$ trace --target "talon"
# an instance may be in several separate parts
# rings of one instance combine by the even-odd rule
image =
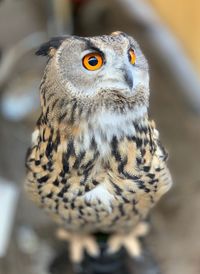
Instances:
[[[82,261],[84,253],[84,250],[86,250],[88,254],[94,257],[97,257],[100,253],[100,251],[97,243],[94,237],[93,237],[89,235],[82,235],[68,232],[63,229],[58,229],[56,234],[59,239],[70,242],[69,243],[69,251],[71,260],[75,263],[79,263]]]
[[[128,239],[125,239],[124,247],[125,247],[128,253],[131,257],[135,257],[137,258],[141,256],[142,252],[142,250],[140,242],[137,238],[130,238],[132,239],[126,238]]]
[[[135,229],[130,233],[128,235],[122,234],[116,234],[110,237],[109,241],[108,242],[108,253],[113,253],[119,251],[121,247],[123,247],[127,250],[128,254],[132,257],[136,257],[137,258],[141,256],[142,252],[141,244],[138,238],[147,234],[149,230],[149,225],[143,222],[141,223],[139,223]]]
[[[68,241],[70,237],[69,233],[65,230],[61,228],[59,228],[58,230],[57,228],[56,235],[58,238],[58,239]]]
[[[100,254],[99,246],[98,245],[95,239],[95,237],[94,239],[91,235],[89,238],[88,236],[85,242],[85,249],[86,249],[88,254],[94,257],[98,257]]]
[[[149,230],[149,225],[147,223],[143,222],[142,222],[140,223],[139,223],[135,229],[134,228],[133,234],[138,237],[145,236],[147,235],[150,229]]]

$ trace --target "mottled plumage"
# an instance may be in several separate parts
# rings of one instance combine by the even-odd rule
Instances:
[[[131,233],[138,224],[144,221],[151,208],[155,205],[162,195],[169,190],[171,183],[171,178],[166,165],[167,155],[159,140],[159,135],[154,123],[149,120],[147,110],[148,106],[149,88],[148,83],[149,79],[147,62],[135,40],[123,33],[116,32],[111,35],[87,38],[70,36],[55,38],[41,47],[37,53],[41,55],[48,55],[49,59],[40,88],[42,112],[32,137],[32,144],[28,152],[26,161],[27,173],[26,187],[33,200],[46,211],[64,228],[69,232],[80,234],[90,234],[96,232],[106,232],[119,234]],[[88,51],[99,51],[104,56],[104,65],[97,71],[87,71],[83,66],[81,60]],[[136,55],[136,63],[131,66],[127,53],[129,48],[133,48]]]

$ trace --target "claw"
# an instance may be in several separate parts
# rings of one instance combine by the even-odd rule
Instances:
[[[97,243],[94,237],[90,235],[75,234],[75,233],[68,232],[63,229],[58,229],[56,233],[59,239],[64,240],[69,242],[69,249],[70,255],[72,262],[76,263],[80,263],[82,261],[84,254],[84,250],[86,250],[88,254],[94,257],[97,257],[100,253],[100,251]]]
[[[147,234],[149,230],[149,226],[146,223],[142,222],[144,223],[139,223],[135,229],[130,233],[128,235],[124,234],[118,234],[112,235],[108,241],[108,253],[112,253],[116,252],[123,246],[127,250],[128,254],[132,257],[140,257],[142,253],[142,250],[140,242],[138,238]]]

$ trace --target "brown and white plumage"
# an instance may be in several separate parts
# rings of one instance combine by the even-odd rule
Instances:
[[[87,235],[96,232],[106,232],[114,235],[110,242],[113,251],[123,243],[131,253],[137,255],[139,249],[136,237],[142,234],[137,228],[141,226],[141,231],[147,231],[140,224],[144,221],[151,208],[155,205],[162,195],[169,190],[171,183],[171,177],[166,165],[167,155],[159,140],[159,135],[154,123],[148,119],[149,75],[147,62],[135,40],[124,33],[117,32],[110,35],[86,38],[71,36],[56,38],[43,45],[38,52],[39,55],[48,55],[49,59],[40,88],[42,112],[32,138],[32,145],[28,152],[26,164],[27,168],[27,176],[26,187],[33,200],[46,211],[69,233],[80,235]],[[104,57],[104,62],[101,68],[95,71],[88,71],[83,67],[82,60],[85,54],[96,51]],[[130,63],[128,52],[131,47],[136,55],[136,61],[134,65]],[[127,242],[125,234],[133,236],[133,251]],[[91,249],[95,252],[94,244]]]

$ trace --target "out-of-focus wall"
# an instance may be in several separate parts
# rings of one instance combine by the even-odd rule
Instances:
[[[161,17],[162,17],[172,30],[175,34],[181,41],[185,49],[190,57],[200,73],[200,13],[200,0],[145,0],[152,4],[158,12]]]

